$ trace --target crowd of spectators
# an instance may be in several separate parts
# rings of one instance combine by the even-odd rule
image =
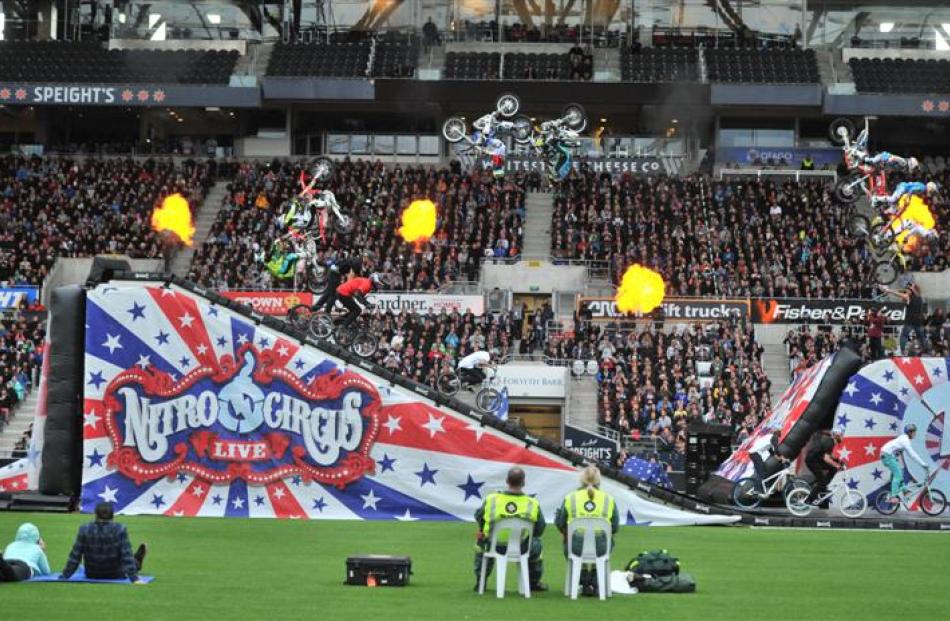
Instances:
[[[463,280],[477,280],[480,260],[484,257],[505,258],[520,255],[524,214],[524,180],[519,175],[497,182],[489,172],[466,175],[456,170],[419,167],[385,167],[381,162],[347,161],[339,163],[329,186],[341,206],[357,219],[357,226],[348,237],[328,231],[328,247],[340,251],[371,251],[377,259],[376,270],[387,273],[391,290],[435,290],[442,284]],[[274,280],[254,259],[254,244],[266,249],[278,234],[275,217],[284,204],[299,190],[300,162],[274,160],[268,164],[246,162],[239,165],[229,186],[229,195],[210,233],[196,253],[189,279],[220,290],[288,286]],[[424,198],[435,202],[438,215],[436,235],[428,243],[415,247],[398,236],[401,214],[411,201]]]
[[[454,369],[459,359],[475,351],[489,351],[501,361],[513,353],[515,340],[519,337],[522,324],[512,312],[477,315],[468,312],[462,313],[416,314],[373,311],[370,323],[371,329],[380,336],[380,346],[374,357],[375,362],[388,369],[421,383],[436,387],[436,381],[442,369]]]
[[[616,279],[634,262],[659,270],[665,280],[667,295],[838,298],[868,298],[872,293],[870,270],[875,262],[866,244],[850,235],[845,223],[849,208],[834,201],[829,183],[817,180],[780,182],[769,180],[715,181],[695,175],[686,177],[612,177],[583,171],[574,174],[557,190],[553,214],[552,243],[554,256],[608,261]],[[950,255],[950,236],[945,233],[925,257],[911,259],[910,269],[939,271],[947,268]],[[939,199],[933,207],[938,229],[946,231],[949,221],[947,203]],[[935,177],[941,184],[949,179],[946,171]]]
[[[16,311],[4,316],[0,316],[0,432],[6,426],[16,405],[25,399],[27,395],[33,388],[41,367],[45,338],[45,322],[41,313]]]
[[[749,434],[769,409],[771,383],[762,366],[763,347],[756,342],[751,325],[722,322],[703,324],[642,324],[618,326],[581,323],[568,338],[550,341],[546,353],[553,357],[598,361],[599,423],[618,431],[623,437],[635,440],[651,438],[662,451],[685,452],[686,426],[693,422],[730,425],[738,438]]]
[[[16,284],[41,284],[56,257],[82,257],[103,253],[127,254],[132,257],[160,257],[168,247],[170,240],[152,231],[150,220],[153,208],[167,195],[180,191],[190,202],[199,204],[211,182],[208,165],[190,160],[180,165],[164,160],[100,159],[73,160],[66,158],[14,157],[0,158],[0,280]]]
[[[581,80],[590,81],[593,77],[593,52],[589,43],[585,48],[576,43],[568,52],[571,71],[571,80]]]

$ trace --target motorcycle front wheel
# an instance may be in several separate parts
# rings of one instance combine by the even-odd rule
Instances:
[[[467,131],[467,126],[465,121],[458,116],[448,117],[443,123],[442,130],[443,137],[450,143],[457,143],[461,141],[466,137]]]

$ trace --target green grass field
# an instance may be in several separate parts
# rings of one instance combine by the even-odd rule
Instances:
[[[504,600],[472,593],[472,524],[214,519],[179,519],[145,517],[124,519],[136,544],[144,540],[151,546],[144,573],[157,575],[156,583],[145,586],[31,584],[0,584],[0,619],[172,619],[442,619],[562,619],[577,615],[601,618],[680,619],[924,619],[945,618],[950,599],[945,580],[950,571],[950,536],[938,533],[759,530],[738,527],[622,528],[613,559],[615,569],[644,548],[667,547],[697,579],[698,593],[618,596],[605,603],[594,599],[567,600],[561,593],[565,567],[556,530],[550,527],[545,535],[545,580],[552,590],[525,602],[513,592]],[[411,554],[414,573],[410,588],[369,588],[343,586],[345,557],[355,553]],[[89,516],[0,513],[0,542],[8,543],[21,521],[30,520],[40,526],[54,571],[61,569],[76,529]]]

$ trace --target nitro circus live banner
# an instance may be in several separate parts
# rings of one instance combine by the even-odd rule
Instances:
[[[394,292],[392,293],[375,293],[367,296],[367,300],[377,309],[397,314],[404,312],[423,314],[446,312],[455,312],[464,313],[468,310],[477,316],[483,315],[485,308],[484,296],[477,295],[429,294],[406,293]],[[289,309],[298,304],[312,305],[315,297],[309,292],[265,291],[230,291],[220,293],[225,297],[251,306],[256,311],[263,314],[279,316],[285,315]]]
[[[694,321],[715,320],[732,317],[742,319],[749,319],[749,301],[744,299],[716,299],[682,298],[666,298],[661,305],[665,319]],[[619,311],[613,298],[603,297],[578,297],[578,315],[588,314],[592,320],[607,320],[628,317],[632,316]]]
[[[851,321],[864,322],[870,309],[883,309],[886,323],[895,324],[903,323],[906,315],[906,306],[902,304],[882,301],[837,299],[752,299],[751,304],[753,322],[766,324],[779,323],[824,323],[841,324]]]
[[[81,510],[89,512],[101,501],[112,502],[119,513],[187,516],[412,520],[469,520],[488,492],[503,488],[506,471],[516,463],[526,470],[529,491],[537,493],[546,514],[552,516],[565,494],[577,488],[578,472],[567,462],[456,413],[439,410],[408,391],[390,387],[387,382],[349,369],[315,348],[303,347],[278,333],[184,291],[143,283],[106,283],[88,293],[86,309]],[[650,502],[611,480],[604,487],[613,494],[626,524],[687,524],[732,522],[736,518],[688,513]]]
[[[947,414],[950,409],[950,358],[891,358],[870,364],[851,377],[841,396],[835,415],[834,427],[843,431],[844,438],[838,454],[847,461],[848,468],[837,475],[837,479],[866,496],[871,504],[879,493],[890,485],[890,472],[881,462],[880,450],[883,444],[900,434],[906,424],[914,423],[918,430],[911,446],[933,475],[932,487],[950,496],[950,433],[946,432]],[[903,461],[906,481],[910,475],[920,482],[926,475],[924,469],[912,458],[905,455]]]

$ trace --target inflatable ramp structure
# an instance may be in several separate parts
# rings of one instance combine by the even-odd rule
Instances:
[[[576,488],[581,457],[551,442],[526,436],[525,432],[325,342],[316,342],[284,323],[171,276],[121,273],[87,291],[85,302],[81,454],[74,467],[81,472],[81,509],[88,512],[100,501],[114,502],[118,513],[187,516],[409,520],[470,520],[487,492],[503,488],[506,473],[514,464],[525,468],[529,490],[536,494],[549,518],[565,494]],[[740,519],[736,514],[632,479],[607,469],[603,488],[616,498],[624,523],[640,525],[728,524]]]

